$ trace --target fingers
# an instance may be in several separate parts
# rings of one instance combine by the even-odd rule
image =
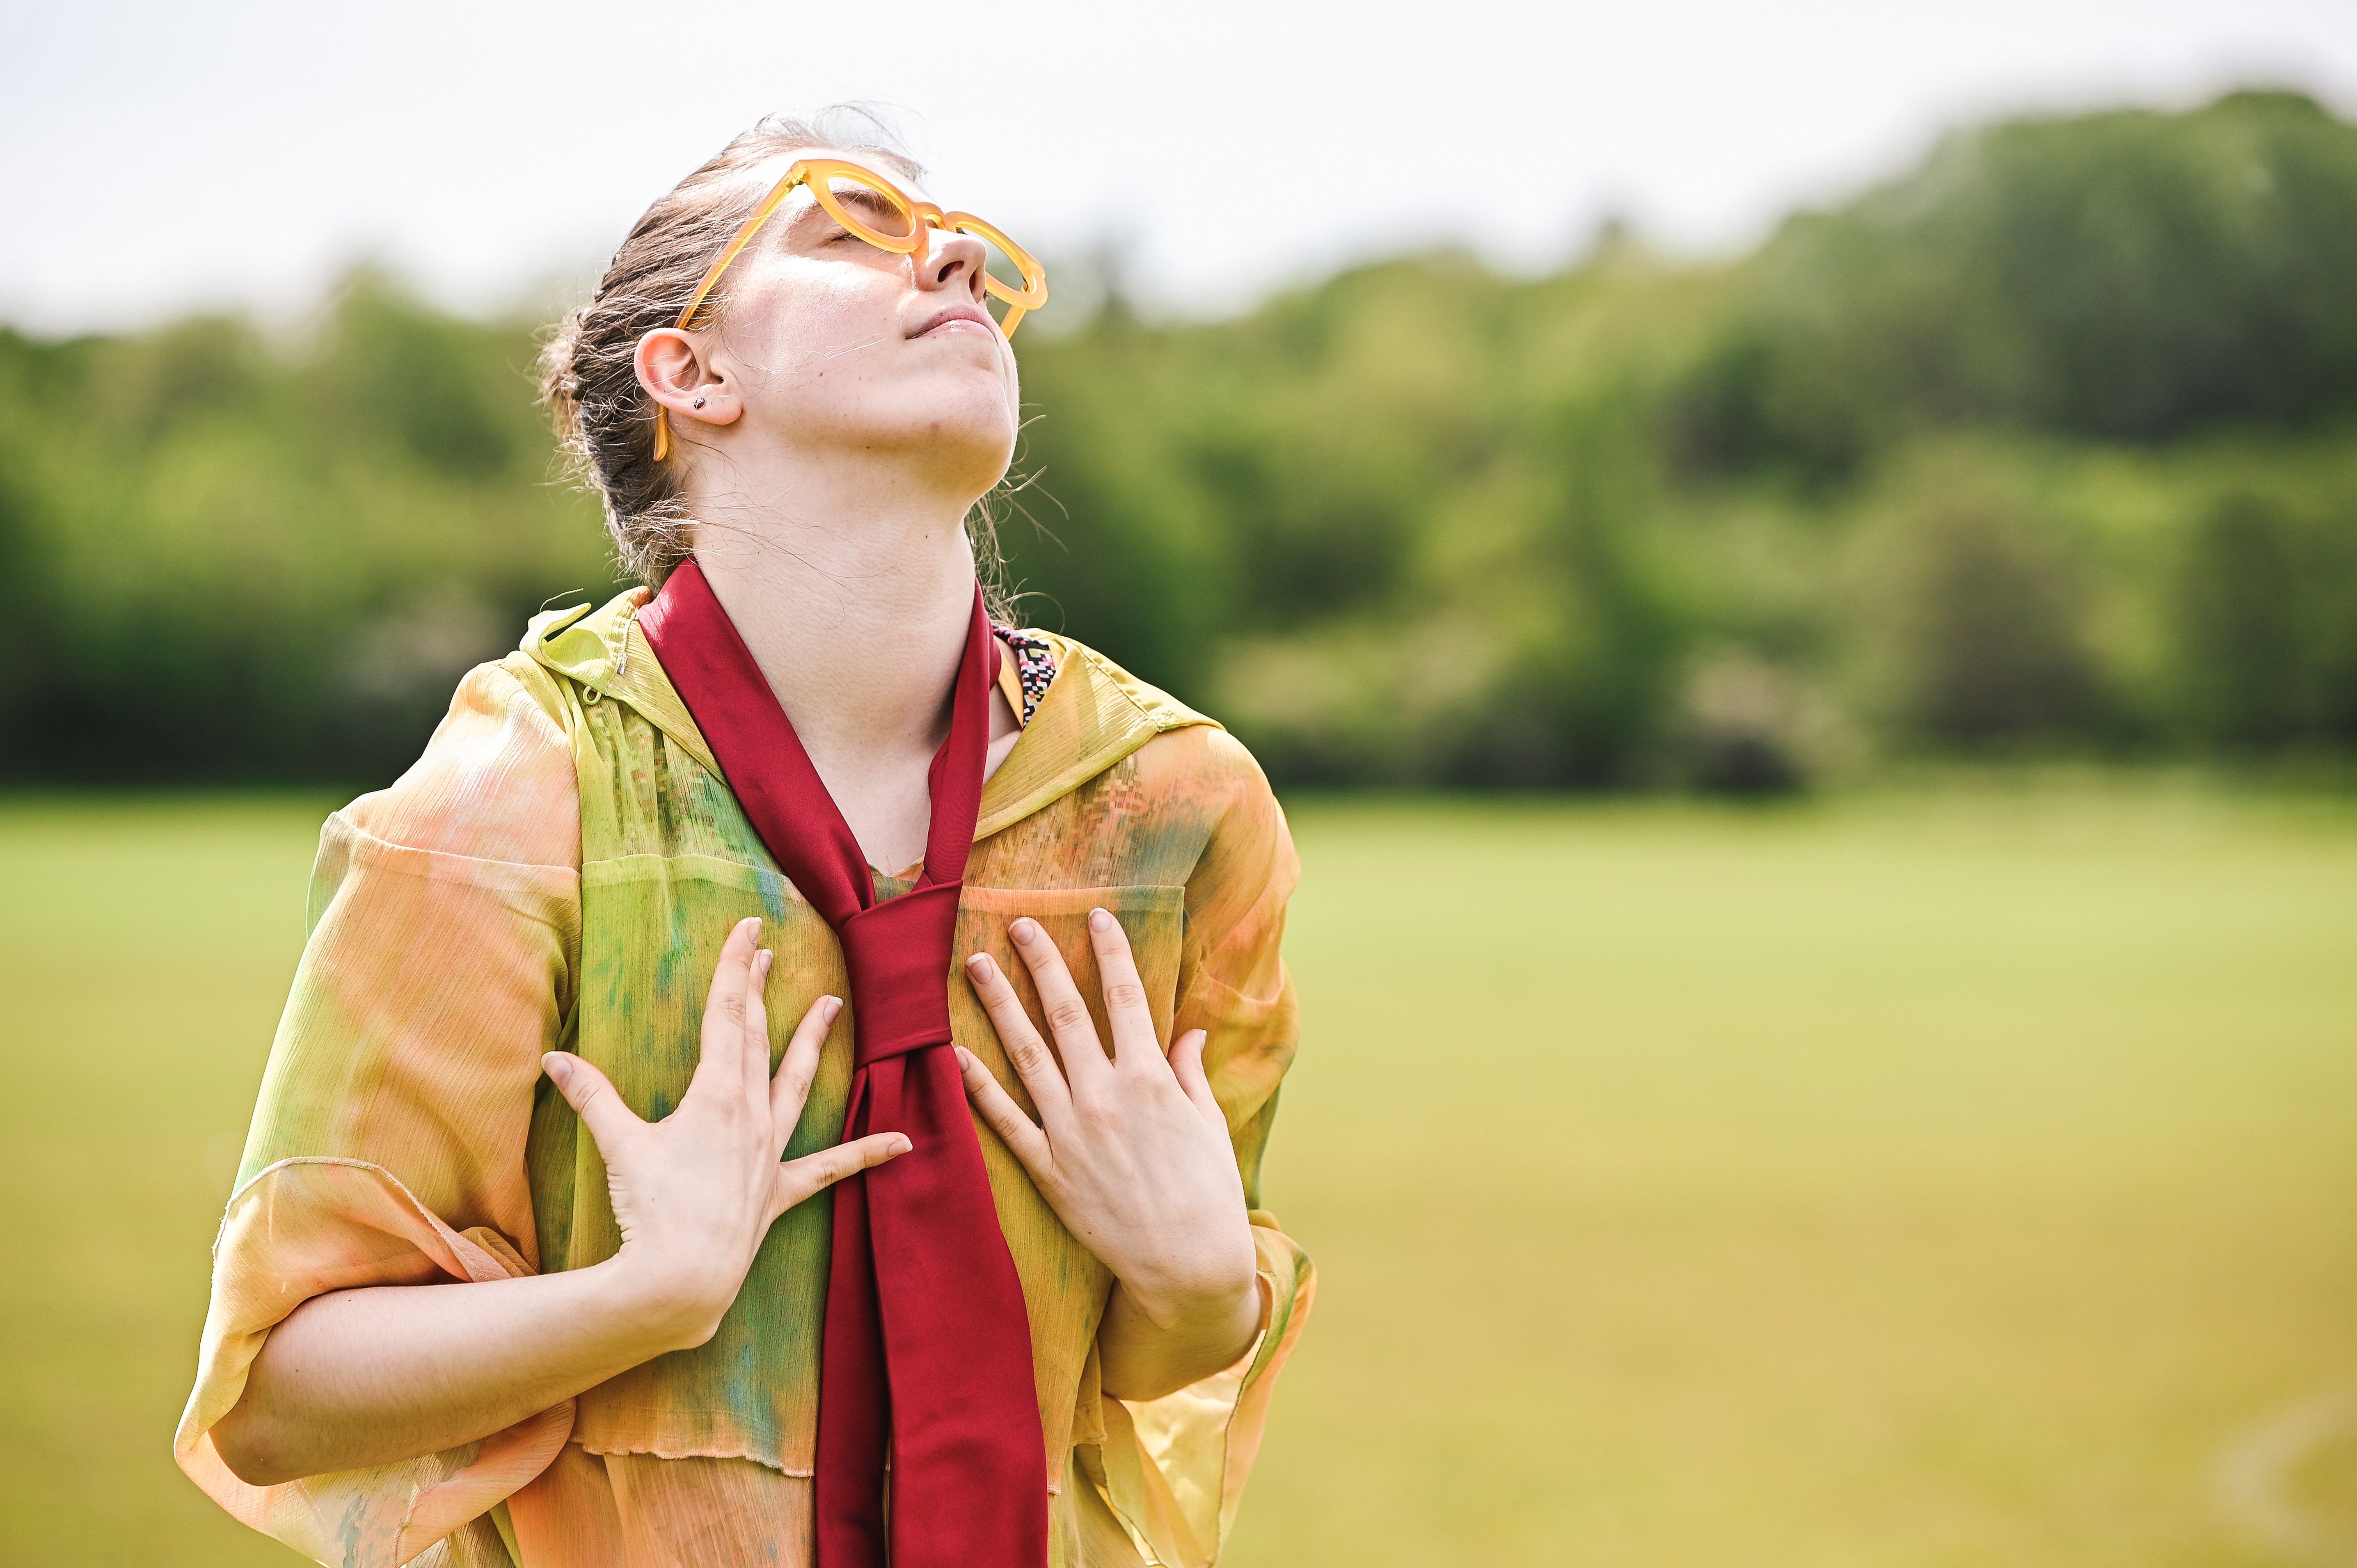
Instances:
[[[770,1110],[770,1088],[769,1029],[766,1012],[765,989],[775,954],[764,949],[757,952],[749,968],[744,1008],[741,1070],[748,1108],[758,1118]]]
[[[1116,1062],[1133,1067],[1151,1062],[1161,1055],[1160,1044],[1144,986],[1137,971],[1130,944],[1117,919],[1102,908],[1091,910],[1088,923],[1114,1043]]]
[[[616,1152],[618,1140],[646,1125],[627,1105],[598,1068],[568,1052],[548,1052],[542,1057],[544,1069],[588,1129],[602,1155],[609,1157]]]
[[[1077,1086],[1101,1078],[1109,1066],[1088,1008],[1055,942],[1036,920],[1021,917],[1010,924],[1009,933],[1032,978],[1048,1026],[1071,1082]]]
[[[781,1155],[797,1125],[815,1077],[824,1039],[844,1005],[839,998],[823,995],[813,1002],[796,1027],[773,1080],[769,1084],[770,1108],[777,1155]]]
[[[689,1092],[707,1081],[726,1092],[741,1092],[746,1053],[744,1048],[748,997],[752,986],[752,970],[761,920],[756,916],[737,923],[725,942],[708,994],[701,1031],[701,1057]]]
[[[1071,1104],[1071,1090],[1053,1057],[1030,1019],[1010,981],[987,954],[976,953],[968,960],[967,974],[1010,1059],[1041,1112],[1042,1120],[1054,1125]],[[1040,945],[1052,946],[1041,935]]]
[[[909,1151],[911,1140],[898,1132],[869,1135],[778,1165],[773,1215],[781,1213],[845,1177],[874,1167]]]
[[[963,1084],[978,1115],[997,1133],[1038,1181],[1043,1178],[1053,1161],[1050,1140],[1027,1115],[981,1061],[963,1047],[954,1048]]]
[[[1168,1054],[1169,1066],[1179,1085],[1195,1109],[1225,1135],[1228,1130],[1225,1114],[1211,1090],[1201,1059],[1208,1036],[1205,1030],[1192,1029],[1180,1034],[1173,1042]]]

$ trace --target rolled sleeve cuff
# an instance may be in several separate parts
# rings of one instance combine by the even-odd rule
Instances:
[[[236,1477],[216,1452],[209,1433],[242,1396],[249,1369],[272,1330],[307,1299],[330,1291],[371,1285],[484,1282],[533,1273],[511,1245],[490,1229],[453,1231],[382,1166],[349,1158],[295,1158],[259,1172],[231,1198],[216,1249],[214,1290],[202,1340],[199,1378],[175,1438],[175,1458],[194,1482],[233,1517],[319,1563],[340,1568],[399,1568],[537,1477],[562,1449],[573,1428],[574,1406],[570,1401],[474,1444],[399,1463],[257,1487]]]
[[[1104,1441],[1092,1455],[1082,1449],[1080,1468],[1119,1520],[1143,1562],[1168,1568],[1207,1568],[1215,1563],[1232,1526],[1242,1492],[1258,1453],[1276,1379],[1296,1346],[1313,1303],[1316,1275],[1311,1261],[1265,1210],[1251,1214],[1259,1273],[1268,1303],[1268,1320],[1251,1350],[1230,1369],[1160,1399],[1136,1402],[1103,1396]]]

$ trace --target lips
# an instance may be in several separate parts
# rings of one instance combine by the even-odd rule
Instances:
[[[925,337],[952,323],[963,321],[973,323],[994,333],[997,330],[996,325],[986,312],[978,306],[963,302],[948,306],[930,317],[913,337]]]

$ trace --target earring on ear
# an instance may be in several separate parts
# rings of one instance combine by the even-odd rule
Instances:
[[[706,400],[704,398],[697,398],[694,400],[692,406],[696,409],[702,409],[705,404]]]

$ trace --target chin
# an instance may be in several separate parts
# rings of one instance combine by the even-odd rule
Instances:
[[[1005,478],[1013,456],[1013,440],[1010,434],[988,440],[977,438],[963,446],[944,441],[935,449],[939,465],[944,474],[954,474],[961,482],[956,487],[969,491],[977,500]]]
[[[953,454],[972,454],[981,466],[995,468],[992,484],[1010,461],[1017,431],[1014,403],[1005,383],[994,377],[985,383],[978,377],[957,388],[934,383],[922,389],[908,388],[909,396],[878,398],[873,411],[878,437],[892,446],[937,448],[943,459],[952,461]]]

